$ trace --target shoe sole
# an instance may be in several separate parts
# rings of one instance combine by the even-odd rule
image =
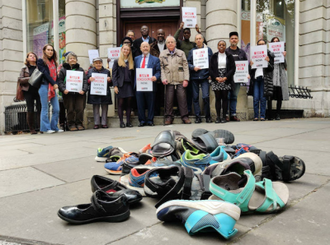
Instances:
[[[156,211],[156,214],[163,209],[172,206],[181,206],[202,210],[211,214],[214,215],[221,213],[224,213],[230,216],[237,221],[240,218],[241,210],[239,207],[231,203],[223,201],[215,200],[201,200],[197,201],[191,200],[171,200],[173,201],[168,201],[160,206]]]
[[[95,218],[86,220],[73,220],[66,217],[62,215],[58,212],[58,216],[62,219],[70,223],[75,224],[83,224],[87,223],[103,221],[108,222],[119,222],[124,221],[128,219],[130,215],[130,210],[127,210],[125,213],[117,215],[110,216],[100,217]]]
[[[121,175],[122,171],[122,170],[117,171],[113,170],[110,170],[105,168],[105,171],[113,175]]]
[[[105,157],[100,157],[96,156],[95,159],[95,161],[100,162],[107,162],[105,161],[109,158]]]
[[[144,187],[135,187],[130,185],[129,183],[129,179],[128,175],[123,175],[125,176],[121,176],[119,182],[127,187],[127,188],[138,191],[144,198],[146,195],[145,190],[144,192]]]

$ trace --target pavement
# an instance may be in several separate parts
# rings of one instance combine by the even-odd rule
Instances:
[[[177,124],[171,126],[137,127],[121,129],[115,128],[69,132],[58,134],[28,135],[30,134],[0,136],[0,245],[36,244],[97,245],[109,244],[113,245],[142,244],[146,245],[159,244],[242,244],[246,245],[291,244],[321,245],[330,244],[330,214],[329,210],[330,196],[330,118],[311,118],[309,119],[289,119],[277,121],[255,122],[250,121],[221,124],[193,124],[189,125]],[[180,222],[163,223],[156,218],[154,205],[157,200],[145,197],[140,204],[131,208],[131,216],[127,221],[119,223],[100,222],[82,225],[70,225],[58,218],[57,213],[58,209],[63,206],[88,203],[91,197],[90,178],[96,174],[118,179],[118,176],[110,176],[103,170],[103,164],[94,160],[97,147],[120,146],[129,151],[137,151],[148,143],[152,143],[156,135],[162,130],[175,129],[189,137],[196,127],[211,130],[222,128],[229,130],[235,134],[235,143],[248,143],[267,151],[271,150],[279,156],[292,155],[302,158],[307,166],[305,176],[287,185],[290,192],[289,203],[283,211],[273,214],[256,214],[242,215],[236,226],[239,231],[232,239],[226,240],[217,233],[202,233],[190,236]]]

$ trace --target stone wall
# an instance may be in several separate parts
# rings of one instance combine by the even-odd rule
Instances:
[[[10,1],[0,1],[0,134],[3,132],[5,127],[4,122],[4,115],[5,107],[11,104],[16,94],[16,86],[19,73],[23,65],[23,59],[24,61],[23,53],[22,20],[22,0],[12,0]]]

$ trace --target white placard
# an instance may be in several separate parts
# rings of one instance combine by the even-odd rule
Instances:
[[[96,79],[95,80],[91,82],[90,94],[93,95],[99,95],[106,96],[107,94],[107,76],[106,74],[96,73],[92,73],[92,77]]]
[[[66,73],[66,90],[68,90],[70,92],[79,92],[82,90],[83,80],[83,72],[81,71],[76,71],[68,70]]]
[[[197,12],[195,7],[182,7],[182,20],[184,23],[184,28],[195,28],[195,27],[197,23]]]
[[[237,83],[247,83],[248,81],[248,77],[249,73],[248,68],[248,61],[235,61],[236,69],[236,71],[234,75],[234,82]]]
[[[202,49],[197,49],[193,50],[193,65],[202,69],[208,69],[209,67],[208,48],[200,48]]]
[[[275,56],[274,61],[275,64],[282,63],[284,63],[284,54],[283,56],[284,48],[284,42],[277,42],[273,43],[269,43],[269,47],[270,51],[274,53]]]
[[[115,48],[108,48],[108,57],[110,60],[109,65],[109,69],[112,69],[113,65],[115,60],[119,58],[120,53],[121,49],[121,47],[117,47]]]
[[[151,79],[152,79],[152,68],[136,68],[136,85],[137,91],[145,92],[148,91],[153,91],[153,83]]]
[[[252,46],[251,49],[250,53],[250,57],[253,63],[252,68],[264,68],[268,67],[268,63],[265,59],[267,56],[267,46],[265,45],[261,45],[257,46]]]
[[[97,49],[92,49],[94,50],[88,50],[89,60],[90,60],[90,64],[93,64],[93,60],[94,58],[98,58],[99,57],[99,53]]]

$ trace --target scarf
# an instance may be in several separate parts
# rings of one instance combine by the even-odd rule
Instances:
[[[55,62],[54,60],[50,60],[47,65],[48,65],[48,66],[50,73],[51,78],[55,81],[56,81],[56,75],[57,77],[56,68]],[[48,91],[48,101],[49,101],[53,98],[55,97],[55,91],[52,84],[50,83],[49,82]]]

